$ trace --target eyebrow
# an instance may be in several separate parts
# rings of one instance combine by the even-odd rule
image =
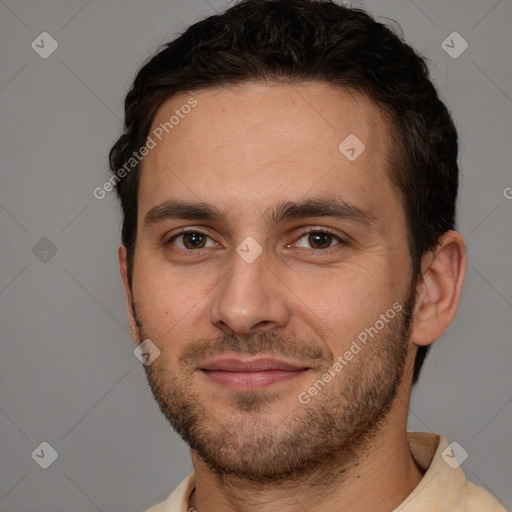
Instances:
[[[351,222],[371,230],[376,230],[377,220],[375,215],[369,211],[338,198],[309,198],[298,202],[282,202],[267,209],[263,214],[264,220],[268,227],[272,227],[284,221],[313,217],[329,217]],[[192,202],[170,199],[150,209],[147,213],[144,220],[144,229],[171,219],[180,219],[226,223],[227,215],[215,206],[204,202]]]

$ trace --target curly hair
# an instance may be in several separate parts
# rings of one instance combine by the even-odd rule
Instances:
[[[330,0],[243,0],[220,14],[211,16],[192,25],[180,36],[164,45],[139,71],[125,100],[125,117],[124,132],[111,149],[109,156],[110,170],[115,174],[146,141],[155,115],[161,104],[175,94],[246,82],[279,81],[292,84],[308,81],[318,81],[365,94],[379,107],[388,121],[391,141],[388,157],[390,182],[399,192],[406,217],[408,242],[413,270],[413,284],[421,277],[421,255],[436,248],[440,235],[455,227],[458,180],[458,137],[453,121],[430,79],[426,60],[387,25],[378,22],[365,10],[345,7]],[[131,285],[137,226],[137,195],[140,172],[140,162],[122,179],[116,180],[115,186],[123,212],[122,242],[127,248],[128,273]],[[429,346],[418,348],[412,383],[417,381]]]

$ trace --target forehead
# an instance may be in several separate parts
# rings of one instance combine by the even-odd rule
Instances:
[[[159,109],[153,121],[150,133],[156,145],[144,159],[139,189],[139,210],[141,214],[172,197],[223,205],[236,211],[252,211],[257,214],[269,207],[275,201],[296,201],[308,196],[339,195],[346,201],[372,209],[379,216],[379,210],[398,203],[398,197],[390,185],[387,172],[387,156],[389,148],[388,127],[381,110],[366,96],[319,82],[288,85],[274,83],[258,84],[250,83],[227,88],[219,88],[195,91],[192,95],[196,103],[193,108],[182,108],[190,102],[191,95],[180,94],[169,99]],[[160,133],[160,139],[153,133]]]

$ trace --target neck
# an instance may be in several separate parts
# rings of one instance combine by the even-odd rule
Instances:
[[[274,484],[265,485],[257,484],[233,477],[220,477],[213,474],[196,453],[192,451],[192,459],[196,480],[196,487],[188,506],[199,512],[272,512],[276,511],[302,512],[309,509],[330,512],[345,510],[353,512],[381,512],[393,510],[400,505],[421,481],[423,474],[413,459],[407,440],[406,425],[408,401],[399,395],[384,425],[362,450],[358,451],[359,456],[347,463],[346,454],[338,454],[336,466],[332,461],[315,473],[288,483],[278,481]]]

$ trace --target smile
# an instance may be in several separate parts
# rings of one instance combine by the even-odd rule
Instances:
[[[310,368],[280,360],[265,358],[254,359],[245,361],[238,358],[228,358],[224,357],[212,361],[206,364],[201,368],[201,372],[209,379],[215,383],[236,391],[252,391],[267,388],[273,385],[291,380],[301,375]]]

